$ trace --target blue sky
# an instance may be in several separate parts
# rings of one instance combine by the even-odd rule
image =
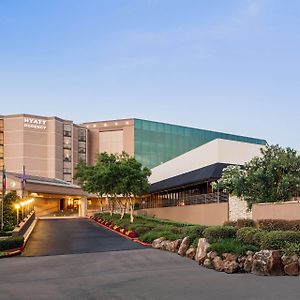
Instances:
[[[108,0],[0,0],[0,114],[29,113],[44,115],[54,115],[80,122],[117,118],[136,117],[268,139],[268,143],[275,143],[300,149],[300,0]]]

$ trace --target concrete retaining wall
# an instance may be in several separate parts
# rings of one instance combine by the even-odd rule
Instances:
[[[228,203],[214,203],[210,204],[205,204],[193,205],[170,207],[156,208],[152,208],[139,210],[135,212],[137,215],[154,216],[161,219],[166,219],[181,222],[186,222],[195,224],[208,225],[222,225],[226,221],[228,221]]]
[[[293,201],[291,202],[286,202],[268,203],[254,204],[252,210],[253,219],[255,220],[264,219],[275,219],[296,220],[300,220],[300,203],[297,201]]]

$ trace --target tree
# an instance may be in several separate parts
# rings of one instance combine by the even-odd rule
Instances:
[[[121,187],[122,193],[127,201],[129,207],[130,217],[130,221],[132,224],[134,220],[134,216],[133,214],[136,201],[138,197],[143,195],[147,193],[149,189],[149,184],[148,179],[152,172],[147,167],[143,167],[142,164],[132,157],[130,157],[124,153],[123,154],[120,159],[122,171],[123,177],[122,175]]]
[[[300,190],[300,157],[295,150],[288,148],[282,148],[278,145],[269,145],[261,149],[261,156],[255,157],[243,167],[237,166],[230,166],[223,170],[222,178],[215,183],[212,187],[220,189],[244,198],[247,202],[250,209],[254,203],[271,202],[288,201],[293,197],[298,195]]]
[[[4,203],[3,212],[4,220],[3,218],[4,227],[4,231],[10,231],[14,229],[14,228],[17,224],[17,219],[16,212],[14,208],[14,204],[21,199],[15,194],[17,193],[9,192],[11,193],[7,193],[4,197]]]
[[[103,153],[97,155],[95,166],[87,166],[85,163],[81,162],[77,165],[75,178],[78,179],[82,189],[88,192],[97,194],[99,198],[105,196],[109,205],[110,213],[113,214],[116,203],[119,205],[121,212],[121,217],[122,219],[128,206],[129,210],[131,223],[134,219],[133,214],[136,198],[141,195],[148,192],[149,186],[148,179],[151,173],[149,169],[144,167],[134,158],[124,152],[119,155]]]

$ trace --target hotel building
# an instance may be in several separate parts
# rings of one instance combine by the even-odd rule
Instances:
[[[174,125],[132,118],[128,119],[91,122],[76,124],[70,120],[66,120],[56,117],[48,117],[24,114],[0,116],[0,167],[5,166],[9,179],[9,189],[16,190],[20,182],[23,165],[26,167],[27,181],[27,188],[32,184],[31,189],[27,191],[29,195],[39,195],[41,199],[52,199],[52,201],[41,204],[40,215],[77,206],[81,200],[89,196],[79,188],[73,180],[76,165],[81,159],[88,164],[93,164],[97,153],[105,152],[112,153],[120,153],[124,151],[133,156],[144,165],[152,169],[150,196],[144,202],[144,208],[164,205],[172,203],[176,206],[184,200],[183,193],[187,186],[197,186],[197,195],[210,193],[208,185],[208,169],[204,172],[199,169],[210,168],[211,179],[217,179],[220,175],[223,168],[229,164],[242,164],[258,154],[260,147],[266,144],[265,140],[207,130]],[[45,203],[49,206],[44,210]],[[87,203],[92,205],[91,200]]]

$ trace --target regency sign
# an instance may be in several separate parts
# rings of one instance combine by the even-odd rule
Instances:
[[[46,129],[46,125],[47,121],[42,119],[26,117],[24,119],[24,127],[28,128],[32,128],[44,130]]]

